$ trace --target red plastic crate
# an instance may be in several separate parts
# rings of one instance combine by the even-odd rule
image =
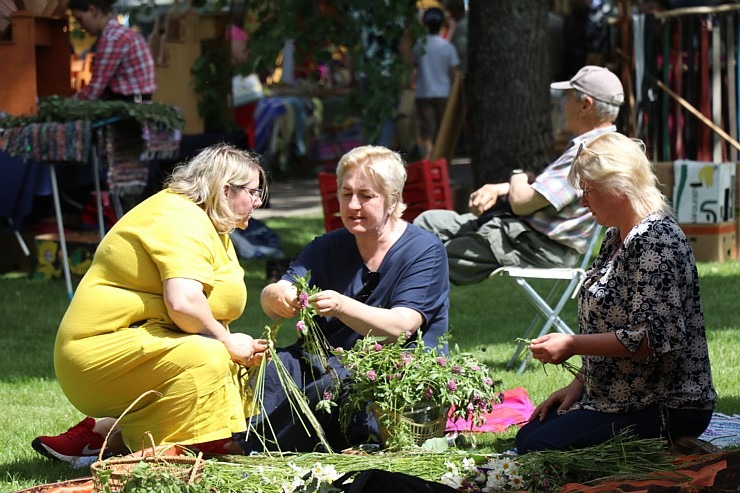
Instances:
[[[343,226],[339,213],[339,205],[337,197],[337,181],[336,174],[327,172],[318,172],[319,187],[322,201],[322,206],[324,217],[325,230],[328,232]]]
[[[453,205],[449,182],[448,166],[444,157],[434,162],[428,161],[420,161],[407,164],[407,181],[403,191],[403,200],[408,206],[402,218],[410,222],[424,211],[434,209],[442,209],[453,210]],[[320,172],[318,176],[324,214],[324,224],[327,232],[342,227],[337,196],[336,174],[327,172]]]

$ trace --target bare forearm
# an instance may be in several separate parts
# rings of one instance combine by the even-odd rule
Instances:
[[[582,334],[573,336],[571,346],[573,354],[582,355],[612,357],[631,357],[635,356],[621,343],[613,332],[600,334]]]
[[[413,331],[419,328],[423,321],[421,315],[413,309],[401,307],[390,309],[371,307],[352,299],[348,298],[343,304],[341,312],[337,312],[336,316],[346,325],[361,335],[387,336],[390,340],[394,340],[407,331]]]

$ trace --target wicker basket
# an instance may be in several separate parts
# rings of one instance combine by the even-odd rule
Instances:
[[[95,462],[91,466],[94,493],[102,493],[108,491],[115,493],[122,492],[127,481],[131,476],[132,469],[137,465],[143,462],[149,464],[156,472],[167,473],[185,483],[192,484],[200,481],[205,466],[205,462],[200,455],[196,457],[188,456],[160,456],[154,455],[142,456],[138,455],[109,459]]]
[[[425,408],[423,409],[406,411],[402,413],[395,413],[392,422],[406,424],[410,429],[415,445],[421,445],[427,440],[431,438],[436,438],[444,436],[447,419],[448,409],[440,408]],[[378,421],[380,437],[382,444],[386,445],[391,434],[384,423],[386,420],[380,418],[386,415],[376,404],[372,404],[372,410]]]

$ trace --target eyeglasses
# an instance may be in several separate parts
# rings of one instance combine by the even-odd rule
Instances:
[[[250,195],[253,200],[258,198],[262,198],[264,190],[261,188],[251,188],[244,185],[235,185],[231,184],[229,185],[232,189],[239,190],[245,190]]]
[[[355,299],[363,303],[365,303],[371,294],[372,294],[379,283],[380,277],[380,272],[371,272],[369,270],[363,273],[362,280],[363,285],[362,289]]]

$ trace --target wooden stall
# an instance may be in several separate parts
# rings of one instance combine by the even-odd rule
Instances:
[[[6,41],[0,41],[0,58],[2,65],[0,72],[0,109],[14,116],[35,114],[37,99],[45,96],[54,95],[71,96],[68,22],[66,17],[37,15],[30,11],[16,11],[11,14],[10,39]]]

